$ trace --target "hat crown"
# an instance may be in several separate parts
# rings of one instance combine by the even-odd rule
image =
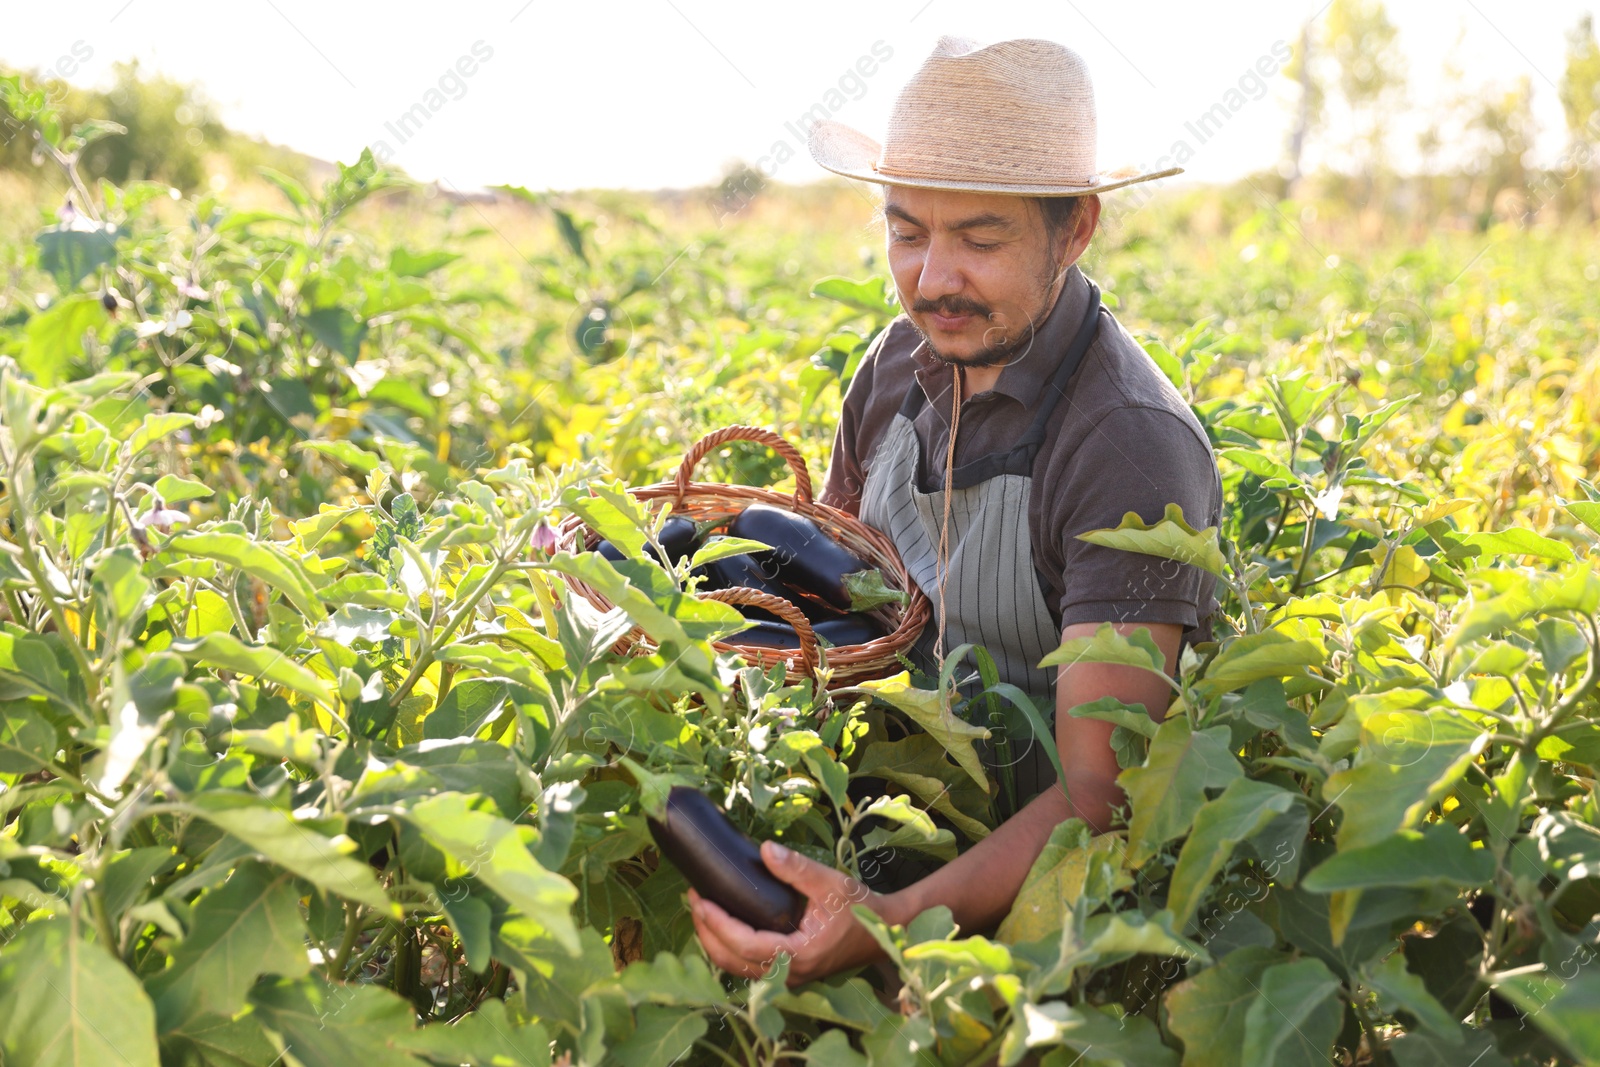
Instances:
[[[1093,89],[1086,64],[1075,52],[1055,42],[1023,38],[982,46],[968,39],[944,36],[896,100],[875,170],[889,178],[914,179],[929,178],[980,183],[1090,187],[1096,183],[1096,125]]]

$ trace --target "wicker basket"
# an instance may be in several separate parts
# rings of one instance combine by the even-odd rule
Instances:
[[[702,598],[760,606],[779,615],[796,628],[801,647],[791,651],[739,644],[736,636],[714,644],[720,650],[731,651],[764,668],[783,663],[791,682],[811,678],[821,661],[832,670],[829,686],[842,686],[900,671],[899,653],[908,652],[932,614],[928,600],[912,582],[889,537],[846,512],[814,501],[812,479],[800,453],[777,433],[756,427],[731,426],[706,435],[685,454],[673,481],[629,490],[640,502],[667,501],[673,513],[698,522],[726,523],[753,503],[770,504],[810,519],[841,545],[884,572],[886,585],[909,592],[908,605],[890,604],[868,613],[882,624],[887,634],[868,643],[819,650],[804,616],[789,603],[743,588],[702,593]],[[691,477],[702,458],[727,443],[742,440],[767,445],[777,452],[793,472],[796,485],[792,496],[754,487],[693,482]],[[577,515],[568,516],[557,528],[561,547],[570,551],[591,550],[599,538]],[[614,606],[599,592],[576,578],[566,579],[573,590],[602,611]],[[618,641],[619,650],[653,648],[637,627]]]

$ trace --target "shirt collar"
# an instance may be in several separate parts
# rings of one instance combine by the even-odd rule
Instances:
[[[1061,291],[1052,309],[1038,327],[1034,342],[1023,355],[1004,366],[993,389],[994,393],[1014,399],[1026,408],[1033,406],[1045,392],[1081,322],[1089,303],[1090,291],[1088,282],[1076,264],[1067,271]],[[924,344],[919,344],[912,353],[918,368],[915,375],[930,403],[943,403],[948,408],[952,379],[949,366],[935,359]]]

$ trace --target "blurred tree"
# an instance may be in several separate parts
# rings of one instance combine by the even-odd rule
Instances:
[[[1405,87],[1404,61],[1397,43],[1397,32],[1381,0],[1333,0],[1320,27],[1309,21],[1303,28],[1297,53],[1285,71],[1300,87],[1283,170],[1289,192],[1303,174],[1303,155],[1309,140],[1333,126],[1329,113],[1330,98],[1336,96],[1342,106],[1341,125],[1348,124],[1348,140],[1343,149],[1355,173],[1361,177],[1366,200],[1372,200],[1379,176],[1385,165],[1389,123]]]
[[[1532,109],[1532,89],[1530,77],[1524,75],[1509,88],[1490,87],[1479,102],[1468,128],[1480,138],[1480,151],[1475,154],[1480,163],[1483,188],[1479,214],[1480,228],[1486,228],[1496,215],[1525,217],[1528,211],[1528,175],[1525,159],[1535,140],[1538,126]]]
[[[721,179],[715,190],[719,221],[743,211],[766,188],[767,178],[762,171],[740,160],[735,160],[726,165]]]
[[[1592,15],[1586,15],[1568,34],[1567,63],[1559,90],[1569,134],[1568,165],[1562,170],[1570,173],[1570,199],[1575,200],[1587,221],[1594,222],[1593,179],[1596,148],[1600,141],[1600,43],[1596,40]]]
[[[1385,160],[1385,146],[1389,120],[1395,113],[1406,82],[1404,63],[1397,41],[1397,29],[1389,19],[1382,0],[1334,0],[1328,10],[1325,29],[1328,53],[1338,68],[1337,82],[1341,97],[1350,114],[1353,131],[1349,151],[1370,195]]]
[[[1467,140],[1465,125],[1472,106],[1465,88],[1467,84],[1464,54],[1467,27],[1462,22],[1442,65],[1439,81],[1440,90],[1419,113],[1422,124],[1416,135],[1417,172],[1410,180],[1416,191],[1413,221],[1418,239],[1422,239],[1441,214],[1455,206],[1453,192],[1461,183],[1462,151]]]
[[[103,97],[105,116],[127,128],[127,136],[107,140],[85,153],[85,169],[121,185],[129,180],[160,179],[188,192],[206,178],[204,159],[208,143],[214,150],[226,130],[197,88],[161,76],[141,77],[137,60],[114,65],[114,87]]]
[[[1314,46],[1314,20],[1309,20],[1302,26],[1298,46],[1284,70],[1285,75],[1295,80],[1299,89],[1295,107],[1295,117],[1287,143],[1286,158],[1279,171],[1283,179],[1281,194],[1285,198],[1291,197],[1302,176],[1302,159],[1307,138],[1323,122],[1325,115],[1326,95],[1320,80],[1313,77],[1311,59]]]

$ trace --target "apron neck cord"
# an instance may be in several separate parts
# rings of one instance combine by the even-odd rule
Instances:
[[[944,655],[946,625],[945,590],[949,561],[949,528],[953,482],[953,469],[961,405],[962,381],[960,366],[952,366],[953,381],[952,396],[952,407],[944,471],[943,515],[938,550],[938,587],[939,609],[938,627],[935,648],[935,656],[942,670]]]

